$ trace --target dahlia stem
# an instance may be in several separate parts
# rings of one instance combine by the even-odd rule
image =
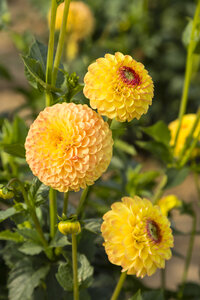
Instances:
[[[76,212],[77,216],[80,216],[82,213],[85,202],[89,189],[88,185],[83,191],[81,195],[81,196]]]
[[[74,289],[73,287],[74,295],[74,300],[79,300],[79,290],[78,279],[78,275],[77,258],[77,247],[76,234],[72,234],[72,257],[73,273],[73,285]]]
[[[181,286],[180,290],[178,294],[178,299],[182,299],[184,290],[185,283],[187,278],[188,271],[191,260],[193,247],[194,245],[195,236],[196,230],[196,222],[197,224],[196,215],[194,211],[193,214],[193,221],[191,234],[188,248],[185,262],[184,271],[183,273]]]
[[[63,210],[63,214],[66,215],[67,215],[68,201],[69,194],[70,193],[66,192],[64,194],[64,199]]]
[[[57,7],[57,2],[56,0],[52,0],[51,5],[51,9],[50,26],[50,30],[48,46],[47,62],[46,69],[46,82],[47,84],[51,84],[51,80],[53,64],[54,48],[54,44],[55,26],[56,17]],[[50,92],[46,92],[46,106],[50,106],[52,101],[52,95]]]
[[[60,32],[58,44],[56,52],[56,56],[55,57],[53,69],[52,76],[52,83],[55,87],[56,84],[56,81],[58,69],[59,67],[60,61],[62,54],[63,47],[65,39],[66,31],[66,27],[68,15],[69,10],[70,0],[65,0],[64,10],[63,15],[62,23]]]
[[[167,182],[167,178],[168,179],[166,175],[164,174],[162,179],[161,180],[159,184],[152,200],[153,204],[156,204],[157,202],[161,197],[163,193],[163,189]]]
[[[50,221],[50,235],[52,239],[54,238],[57,228],[56,229],[57,219],[57,208],[56,191],[54,189],[50,188],[49,195],[49,205]]]
[[[163,291],[163,294],[165,290],[166,278],[166,269],[161,269],[161,287]]]
[[[200,206],[200,189],[199,180],[199,176],[197,172],[195,170],[194,172],[194,181],[196,186],[198,197],[198,202]]]
[[[126,272],[122,272],[116,287],[114,291],[110,300],[116,300],[118,297],[122,288],[124,282],[126,278],[127,274]]]
[[[192,68],[193,64],[192,65],[194,47],[195,43],[195,31],[198,23],[198,19],[200,12],[200,0],[198,0],[198,1],[194,17],[193,22],[191,36],[189,45],[187,50],[186,69],[185,74],[185,78],[182,96],[181,102],[179,110],[179,114],[178,119],[179,117],[179,122],[175,138],[174,145],[174,149],[175,149],[179,134],[179,133],[181,126],[182,119],[185,113],[188,99],[188,95],[189,87],[191,79]]]
[[[37,232],[40,237],[41,241],[42,245],[43,243],[44,248],[47,248],[48,246],[48,244],[44,236],[44,234],[37,216],[35,211],[35,207],[34,207],[29,199],[22,183],[16,178],[13,179],[8,182],[7,187],[11,185],[16,182],[18,183],[20,189],[24,199],[24,201],[26,204],[29,210],[30,214],[35,226]]]
[[[197,135],[191,144],[191,145],[186,154],[183,158],[180,164],[180,167],[183,167],[191,157],[192,153],[196,146],[199,140],[200,136],[200,130],[198,134],[199,135]]]

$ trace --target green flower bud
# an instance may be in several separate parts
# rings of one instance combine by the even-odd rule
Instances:
[[[59,222],[58,227],[59,231],[63,234],[65,235],[70,234],[77,234],[81,232],[81,227],[79,222],[77,221],[65,220],[67,221],[63,221]]]

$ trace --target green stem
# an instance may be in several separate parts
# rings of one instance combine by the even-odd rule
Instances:
[[[175,149],[178,138],[181,125],[182,119],[185,113],[188,99],[188,95],[189,87],[191,79],[192,67],[193,54],[195,41],[195,31],[198,21],[198,19],[200,11],[200,0],[198,0],[198,2],[195,13],[193,23],[191,37],[190,42],[188,48],[187,54],[186,65],[185,78],[183,91],[180,108],[179,110],[179,114],[178,119],[179,117],[179,122],[175,138],[174,145],[174,149]]]
[[[110,128],[113,120],[109,118],[108,118],[107,122],[109,126]]]
[[[43,231],[40,224],[37,216],[35,211],[35,207],[32,204],[28,197],[23,185],[18,179],[14,178],[15,179],[10,180],[7,186],[9,186],[16,182],[17,182],[19,186],[23,196],[25,202],[30,212],[31,217],[34,223],[36,230],[38,233],[40,237],[42,243],[45,249],[46,248],[48,247],[48,244],[44,236]]]
[[[81,196],[76,212],[77,216],[81,215],[83,210],[84,205],[89,189],[89,187],[86,187],[83,191],[81,195]]]
[[[192,230],[191,234],[188,248],[185,263],[184,270],[182,278],[181,288],[178,294],[178,299],[182,299],[184,290],[185,283],[187,278],[188,271],[191,260],[193,247],[194,245],[195,236],[196,230],[196,222],[197,222],[196,218],[196,214],[194,212],[193,219]]]
[[[50,188],[49,197],[49,205],[50,221],[50,234],[51,238],[55,238],[54,237],[56,233],[57,227],[56,229],[57,219],[57,208],[56,191],[54,189]]]
[[[184,157],[185,153],[188,148],[188,146],[190,146],[193,139],[194,133],[199,123],[200,119],[200,109],[198,109],[195,120],[192,127],[190,132],[188,136],[187,135],[187,139],[181,152],[179,156],[179,160],[181,163],[181,161]]]
[[[110,300],[116,300],[118,297],[122,288],[124,282],[126,278],[127,274],[126,272],[122,272],[116,287],[114,291]]]
[[[198,197],[198,202],[200,206],[200,191],[199,178],[198,174],[195,170],[194,173],[194,181],[196,186]]]
[[[78,276],[77,259],[77,247],[76,234],[72,234],[72,256],[73,272],[73,282],[74,290],[73,288],[74,294],[74,300],[79,300],[79,291],[78,280]]]
[[[166,270],[165,272],[166,266],[165,269],[161,269],[161,287],[163,291],[164,294],[166,282]]]
[[[161,197],[163,193],[163,189],[167,182],[167,176],[164,174],[159,184],[152,200],[153,204],[156,204],[157,202]]]
[[[192,153],[196,146],[199,140],[200,136],[200,130],[197,136],[196,136],[191,145],[186,154],[183,158],[180,164],[180,167],[183,167],[191,157]]]
[[[66,27],[68,14],[69,10],[70,0],[65,0],[65,4],[64,9],[62,23],[59,38],[56,54],[54,62],[52,77],[52,83],[55,87],[56,83],[56,81],[58,69],[59,67],[60,61],[62,54],[63,47],[65,39],[66,31]]]
[[[66,215],[67,215],[68,202],[68,198],[69,194],[70,193],[66,192],[64,194],[64,199],[63,210],[63,214]]]
[[[51,11],[50,26],[50,30],[48,48],[47,60],[46,73],[46,82],[47,84],[51,84],[51,80],[53,65],[54,47],[55,26],[56,18],[57,6],[57,2],[56,0],[52,0],[51,5]],[[52,101],[52,95],[50,92],[46,92],[46,106],[50,106]]]

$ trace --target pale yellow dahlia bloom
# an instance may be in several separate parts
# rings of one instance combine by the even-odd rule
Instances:
[[[85,96],[90,99],[90,104],[92,108],[97,109],[99,113],[106,116],[111,119],[115,119],[121,122],[130,121],[135,118],[139,119],[141,115],[146,113],[150,104],[152,104],[153,92],[154,87],[152,80],[144,66],[144,65],[136,61],[130,56],[118,52],[114,54],[116,55],[106,54],[104,58],[100,58],[90,65],[84,79],[85,85],[83,92]]]
[[[59,191],[64,192],[71,190],[77,191],[81,188],[85,189],[87,185],[92,185],[106,170],[110,162],[112,155],[112,147],[113,145],[112,134],[107,123],[102,118],[102,117],[86,105],[77,105],[73,103],[63,103],[46,108],[39,115],[31,126],[25,143],[26,153],[26,159],[34,175],[38,177],[43,183]]]
[[[196,118],[196,114],[187,114],[183,116],[183,117],[179,134],[175,149],[175,156],[177,156],[178,157],[183,148],[187,138],[192,128]],[[168,126],[169,129],[171,133],[171,136],[170,145],[174,145],[176,134],[178,127],[179,121],[177,118],[175,121],[171,122]],[[200,128],[200,121],[197,126],[193,136],[194,138],[199,134]],[[200,153],[198,152],[195,148],[192,155],[195,156]]]
[[[173,247],[173,238],[169,220],[161,212],[159,206],[153,206],[149,200],[140,198],[136,196],[134,198],[126,197],[122,198],[122,202],[116,202],[111,206],[111,210],[106,213],[103,217],[104,221],[101,227],[102,234],[105,241],[103,245],[108,256],[109,261],[114,264],[118,265],[122,267],[122,272],[127,271],[127,274],[133,274],[139,277],[143,277],[147,274],[149,276],[155,272],[157,268],[165,268],[165,261],[171,258],[171,252],[170,248]]]
[[[70,4],[66,30],[69,34],[74,36],[78,40],[82,39],[90,35],[92,32],[94,28],[94,18],[92,12],[87,4],[81,1],[71,1]],[[64,3],[62,3],[58,6],[57,11],[55,29],[58,30],[61,28],[63,15],[64,11]],[[50,19],[51,13],[49,11],[48,17],[48,21],[50,25]]]
[[[157,204],[160,208],[163,215],[167,216],[170,211],[174,208],[179,207],[181,207],[182,203],[175,195],[170,195],[166,196],[160,199],[157,203]]]

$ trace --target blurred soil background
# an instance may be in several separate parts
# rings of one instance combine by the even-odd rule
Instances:
[[[9,80],[0,78],[0,116],[10,116],[20,108],[19,115],[25,118],[30,114],[30,110],[26,106],[23,110],[22,105],[26,103],[26,94],[21,92],[21,89],[25,90],[29,90],[30,88],[24,74],[24,67],[19,54],[19,48],[24,46],[20,44],[20,36],[26,32],[30,32],[35,35],[38,39],[47,43],[48,30],[47,27],[47,21],[42,12],[36,7],[32,5],[31,1],[25,0],[9,0],[8,4],[11,17],[11,25],[12,31],[0,31],[0,64],[7,65],[9,72]],[[184,73],[184,63],[185,55],[183,49],[179,59],[183,59],[180,67],[177,66],[180,70],[179,78],[176,78],[178,86],[175,83],[169,82],[169,78],[165,80],[172,90],[173,94],[173,84],[176,89],[176,102],[171,104],[171,113],[166,116],[169,107],[163,108],[160,114],[156,115],[159,110],[158,104],[154,109],[154,102],[150,111],[151,115],[151,121],[157,120],[164,115],[165,121],[171,121],[177,115],[178,107],[178,103],[181,93],[181,89]],[[193,175],[189,175],[183,183],[177,187],[170,189],[167,194],[173,193],[181,199],[194,202],[196,212],[198,213],[198,221],[197,230],[200,232],[199,212],[198,197],[194,181]],[[167,287],[174,289],[181,280],[181,276],[183,272],[183,262],[181,258],[174,256],[167,264],[167,273],[171,275],[166,277]],[[200,235],[195,237],[195,244],[188,276],[188,281],[194,281],[199,282],[200,246]],[[192,224],[190,216],[180,215],[175,209],[173,212],[173,219],[177,228],[186,233],[190,232]],[[189,236],[176,236],[174,250],[185,256],[188,246]],[[151,158],[143,156],[138,156],[133,158],[144,165],[143,170],[154,170],[159,169],[159,165],[157,161]],[[160,275],[158,270],[156,274],[149,278],[145,278],[144,281],[151,286],[156,287],[160,287]],[[187,1],[186,2],[187,9],[179,9],[179,14],[182,14],[182,18],[186,17],[192,10]],[[173,61],[177,58],[173,57],[175,50],[171,48],[171,60]],[[139,53],[139,47],[137,47],[137,56],[143,56],[142,50]],[[41,108],[43,104],[43,98],[40,94]],[[168,1],[173,6],[173,2],[178,3],[181,1]],[[156,70],[152,70],[152,74],[153,80]],[[154,100],[158,101],[159,96],[157,93]],[[191,93],[193,93],[197,86],[193,86]],[[152,58],[149,57],[147,61],[150,63]],[[86,58],[86,62],[91,62],[93,57],[88,61]],[[177,39],[182,39],[177,34]],[[29,118],[26,123],[31,123]],[[177,33],[181,33],[182,27]],[[159,56],[157,59],[159,65]],[[157,81],[158,89],[160,87]],[[192,110],[193,106],[188,108]],[[14,37],[13,32],[17,35]],[[180,40],[177,44],[181,44]],[[170,27],[174,24],[169,24]],[[168,8],[170,12],[170,5]]]

